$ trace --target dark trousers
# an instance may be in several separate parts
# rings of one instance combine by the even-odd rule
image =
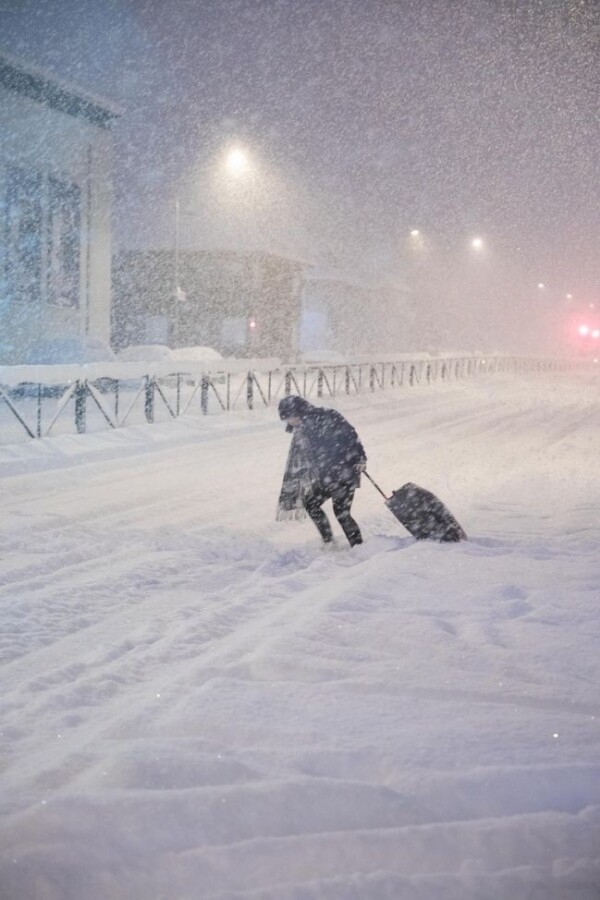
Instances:
[[[333,539],[330,522],[321,507],[328,499],[332,499],[334,514],[351,546],[362,544],[362,536],[358,525],[350,514],[356,486],[349,484],[340,484],[331,490],[327,490],[319,486],[313,487],[304,497],[304,505],[308,514],[316,526],[324,542],[329,544]]]

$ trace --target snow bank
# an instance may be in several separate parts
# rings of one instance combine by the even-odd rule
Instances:
[[[140,379],[146,376],[165,377],[179,373],[199,378],[204,374],[215,372],[224,373],[238,373],[250,371],[266,371],[278,369],[282,363],[277,357],[263,359],[221,359],[189,360],[185,359],[133,361],[122,361],[79,365],[19,366],[0,366],[0,385],[15,386],[24,383],[39,383],[49,385],[66,384],[81,380],[93,381],[104,378],[124,380]]]

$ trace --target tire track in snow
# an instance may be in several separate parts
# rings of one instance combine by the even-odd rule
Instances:
[[[193,590],[194,570],[188,572],[186,601],[177,609],[172,608],[171,589],[160,591],[134,611],[136,622],[152,620],[150,631],[145,624],[131,631],[131,609],[115,611],[97,623],[84,628],[3,667],[2,672],[6,693],[3,716],[5,734],[9,735],[18,770],[17,781],[48,777],[46,759],[46,742],[36,734],[35,722],[53,712],[69,734],[63,750],[52,758],[52,769],[62,771],[68,768],[64,761],[102,738],[109,721],[112,733],[121,719],[128,728],[139,714],[122,713],[125,692],[129,709],[139,711],[142,718],[146,715],[149,701],[153,704],[158,693],[164,696],[189,675],[190,659],[196,659],[206,681],[214,676],[214,668],[239,661],[245,653],[255,651],[257,635],[290,619],[289,599],[323,581],[323,566],[328,569],[336,560],[320,556],[299,559],[299,567],[280,576],[268,571],[267,576],[245,571],[224,588],[207,594]],[[78,717],[96,706],[100,711],[99,721],[92,726]],[[129,635],[115,647],[110,647],[115,634]],[[85,724],[81,741],[77,741],[77,727]],[[100,648],[97,656],[90,659],[90,647]],[[302,602],[295,611],[295,618],[302,617]],[[38,670],[47,674],[31,678],[31,672]],[[15,742],[20,736],[25,739],[20,748]],[[230,595],[239,589],[242,599]],[[67,666],[61,665],[62,658],[70,660]],[[26,737],[29,729],[34,737]]]

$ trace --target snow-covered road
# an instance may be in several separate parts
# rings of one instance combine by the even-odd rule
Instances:
[[[389,491],[412,479],[441,496],[470,534],[463,545],[416,544],[394,520],[370,485],[364,483],[353,508],[367,538],[363,546],[323,553],[311,523],[281,525],[273,517],[289,439],[272,409],[0,447],[3,547],[0,565],[1,747],[0,896],[5,900],[311,900],[597,900],[600,896],[600,503],[598,379],[578,377],[496,378],[477,382],[416,388],[335,402],[364,439],[371,474]]]

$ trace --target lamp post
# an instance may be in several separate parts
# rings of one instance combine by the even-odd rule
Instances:
[[[181,209],[180,198],[178,193],[174,204],[174,300],[175,305],[174,326],[174,339],[180,341],[181,315],[180,304],[185,298],[185,294],[180,285],[181,251],[181,216],[199,216],[198,212],[186,209]],[[221,179],[225,173],[229,182],[243,181],[247,183],[255,174],[256,168],[253,160],[244,147],[237,145],[229,147],[222,158],[219,165]]]
[[[175,226],[174,259],[174,291],[175,313],[175,323],[174,336],[178,341],[179,337],[180,325],[179,296],[180,292],[179,279],[180,243],[180,202],[179,197],[176,197],[175,204]]]
[[[181,248],[180,239],[181,215],[196,215],[192,212],[187,210],[181,211],[179,195],[175,200],[175,219],[174,242],[174,283],[175,321],[174,336],[178,341],[180,337],[180,303],[186,299],[186,293],[181,289],[180,282],[180,264]]]

